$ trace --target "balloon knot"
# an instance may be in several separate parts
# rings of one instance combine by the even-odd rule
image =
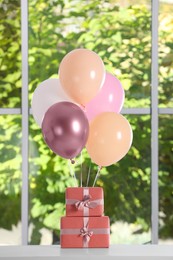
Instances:
[[[75,160],[73,159],[71,159],[71,164],[75,164]]]

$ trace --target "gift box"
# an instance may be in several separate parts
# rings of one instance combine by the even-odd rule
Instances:
[[[66,216],[77,216],[75,217],[84,216],[102,216],[104,211],[104,206],[103,189],[99,187],[70,187],[66,189]]]
[[[103,217],[62,217],[61,220],[61,234],[60,239],[62,249],[63,248],[108,248],[109,246],[110,228],[109,217],[105,216],[101,216]]]

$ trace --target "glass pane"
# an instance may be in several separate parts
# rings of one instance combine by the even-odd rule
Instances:
[[[0,4],[0,43],[1,41],[0,50],[0,92],[0,107],[6,108],[6,107],[10,108],[19,107],[21,106],[21,97],[20,99],[21,93],[21,38],[20,4],[20,0],[11,1],[9,0],[2,0]]]
[[[0,199],[0,245],[10,245],[21,244],[21,160],[21,116],[12,115],[4,116],[1,115],[0,118]]]
[[[123,160],[116,164],[103,169],[100,177],[97,182],[97,186],[103,187],[105,195],[105,215],[110,216],[111,224],[111,243],[129,243],[127,244],[137,243],[142,244],[151,241],[150,222],[151,216],[150,193],[150,160],[151,156],[150,149],[150,116],[138,116],[134,115],[127,117],[132,126],[134,137],[133,144],[127,156]],[[43,139],[40,129],[36,126],[31,116],[30,123],[30,209],[29,213],[30,221],[30,244],[46,244],[59,243],[59,227],[60,217],[65,215],[65,197],[64,193],[66,187],[75,185],[74,179],[70,175],[70,171],[75,171],[79,185],[81,166],[83,174],[83,186],[86,186],[87,176],[89,169],[91,160],[84,149],[82,156],[82,167],[80,155],[76,160],[75,168],[70,165],[67,160],[55,155],[46,145]],[[92,186],[97,170],[97,166],[91,163],[91,175],[89,185]]]
[[[159,210],[160,230],[159,239],[160,237],[159,244],[173,244],[173,232],[172,234],[173,226],[173,210],[172,212],[173,206],[173,171],[172,173],[173,165],[173,125],[172,123],[173,119],[173,115],[161,115],[159,119],[160,119],[159,130],[159,205],[160,207]]]
[[[160,107],[173,107],[173,98],[172,94],[173,82],[173,15],[172,17],[173,11],[173,0],[169,0],[171,1],[160,1],[160,6],[159,23],[160,21],[159,28],[159,57],[160,61],[159,72],[159,101]]]
[[[29,215],[30,221],[30,231],[29,244],[49,244],[56,243],[59,239],[59,235],[60,217],[65,215],[64,206],[65,199],[64,195],[65,187],[69,186],[73,186],[73,178],[71,178],[69,172],[68,161],[57,156],[48,148],[44,141],[41,133],[41,129],[36,126],[31,115],[30,122],[30,140],[29,159],[30,163],[29,165],[30,187]]]
[[[58,1],[60,0],[51,1],[29,0],[29,61],[30,71],[29,78],[30,100],[32,94],[38,83],[50,77],[57,77],[58,68],[61,61],[65,54],[76,48],[87,48],[94,51],[100,55],[104,62],[107,70],[112,73],[120,79],[125,90],[126,98],[124,107],[145,107],[150,105],[150,76],[151,40],[151,10],[150,1],[109,1],[101,0],[87,1],[77,0]]]
[[[151,239],[151,191],[150,187],[151,183],[150,179],[151,175],[151,167],[150,169],[151,162],[150,139],[150,116],[130,115],[132,116],[125,116],[129,121],[133,130],[133,141],[131,149],[125,157],[118,163],[107,168],[108,174],[102,177],[101,180],[104,186],[105,194],[105,214],[110,216],[112,225],[111,229],[112,231],[111,238],[111,242],[115,244],[141,244],[150,243]]]

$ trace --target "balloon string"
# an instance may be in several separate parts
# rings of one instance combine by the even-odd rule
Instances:
[[[102,166],[98,166],[98,170],[96,176],[94,180],[93,187],[94,187],[98,178],[100,174],[100,172],[102,168]]]
[[[87,177],[87,182],[86,187],[88,187],[89,183],[90,176],[91,166],[91,160],[90,163]]]
[[[83,176],[82,175],[82,150],[81,152],[80,160],[81,162],[81,167],[80,180],[80,187],[82,187]]]
[[[69,167],[70,173],[74,181],[74,188],[75,186],[78,187],[77,179],[76,176],[75,172],[72,168],[72,166],[71,161],[68,161],[68,165]]]

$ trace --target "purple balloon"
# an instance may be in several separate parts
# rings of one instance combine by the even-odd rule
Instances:
[[[81,108],[73,103],[69,102],[58,102],[50,107],[45,114],[42,124],[42,131],[44,139],[47,144],[52,151],[57,154],[64,158],[71,159],[77,156],[81,151],[85,145],[87,141],[89,132],[89,125],[88,120]]]

